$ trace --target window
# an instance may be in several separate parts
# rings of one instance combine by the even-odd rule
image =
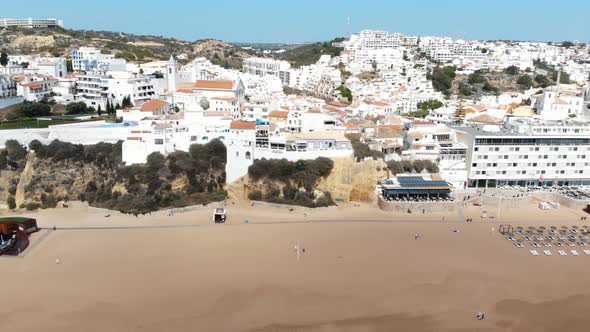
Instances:
[[[249,160],[251,159],[251,152],[247,151],[245,155],[246,159]]]
[[[155,144],[158,145],[162,145],[164,144],[164,140],[162,139],[155,139]]]

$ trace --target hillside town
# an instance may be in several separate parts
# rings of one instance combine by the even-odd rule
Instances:
[[[35,54],[10,54],[0,69],[0,106],[23,103],[85,104],[85,112],[72,115],[43,114],[35,121],[50,121],[66,116],[80,121],[37,128],[0,129],[0,143],[15,139],[25,146],[35,139],[46,144],[54,140],[83,145],[122,141],[122,158],[125,165],[144,164],[151,153],[158,152],[166,156],[176,151],[188,151],[191,145],[220,140],[227,146],[226,182],[231,183],[246,175],[254,160],[269,159],[305,160],[326,157],[380,158],[389,165],[406,161],[429,161],[437,166],[439,176],[456,189],[543,186],[590,186],[590,45],[572,42],[556,43],[460,40],[447,37],[413,36],[390,32],[366,30],[332,43],[342,50],[338,56],[321,55],[315,64],[295,67],[286,61],[268,57],[245,58],[242,70],[224,68],[202,57],[180,62],[181,55],[171,54],[169,60],[143,63],[130,62],[92,47],[81,47],[59,57],[48,57]],[[372,151],[372,155],[362,155],[352,147],[351,136]],[[118,120],[114,122],[102,119],[107,114]],[[22,25],[33,28],[28,20]]]
[[[103,1],[96,3],[33,0],[5,2],[0,15],[0,266],[3,283],[0,332],[207,331],[266,332],[386,331],[587,332],[590,326],[588,281],[590,252],[590,34],[587,23],[590,1],[380,1],[299,0],[295,1]]]

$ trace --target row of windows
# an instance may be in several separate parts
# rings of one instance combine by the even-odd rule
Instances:
[[[499,152],[501,148],[497,147],[489,147],[487,151],[490,152]],[[534,151],[536,152],[541,151],[541,147],[529,147],[528,151]],[[583,149],[583,147],[568,147],[567,151],[578,151],[579,149]],[[510,146],[509,151],[513,152],[517,152],[521,150],[520,147],[511,147]],[[551,152],[555,152],[560,151],[560,147],[550,147],[549,150]],[[475,146],[474,151],[480,151],[480,147],[476,147]],[[590,151],[590,147],[586,147],[586,150]],[[523,151],[527,150],[523,146]]]
[[[504,164],[508,167],[519,167],[517,166],[525,167],[523,166],[532,167],[542,166],[551,167],[557,167],[557,163],[556,162],[548,163],[539,163],[535,162],[533,163],[526,163],[528,164],[520,163],[522,164],[516,163],[510,163]],[[497,167],[499,163],[484,163],[480,164],[476,163],[472,163],[472,167]],[[582,163],[569,162],[565,164],[565,167],[571,167],[582,166]],[[586,162],[585,164],[584,162],[584,167],[590,167],[590,163]]]
[[[475,145],[531,145],[535,146],[538,145],[557,145],[561,146],[566,145],[590,145],[590,138],[475,138]]]
[[[558,154],[557,159],[569,159],[567,158],[576,159],[585,159],[586,155],[582,154],[583,155],[559,155]],[[489,157],[491,156],[486,155],[477,155],[477,160],[481,160],[494,159]],[[539,155],[538,154],[537,159],[549,159],[549,155]],[[518,159],[529,159],[529,155],[520,155],[519,154]],[[509,159],[509,155],[501,155],[496,159]],[[512,159],[516,159],[516,156],[512,156],[511,160]],[[530,160],[531,159],[534,159],[535,156],[531,156]],[[550,158],[553,159],[555,158]]]
[[[517,172],[516,170],[516,175],[535,175],[533,174],[539,175],[543,175],[547,174],[547,170],[539,170],[527,172],[526,170],[518,170]],[[475,171],[476,175],[489,175],[494,174],[494,171]],[[502,170],[504,171],[495,171],[496,176],[497,175],[507,175],[507,170]],[[555,174],[561,175],[565,174],[565,170],[555,170],[554,173]],[[584,170],[575,170],[574,169],[573,174],[584,174]]]

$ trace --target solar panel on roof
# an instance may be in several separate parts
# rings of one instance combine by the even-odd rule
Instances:
[[[409,176],[407,177],[398,177],[398,181],[402,187],[434,187],[449,186],[448,182],[441,180],[425,180],[421,177],[417,176]]]

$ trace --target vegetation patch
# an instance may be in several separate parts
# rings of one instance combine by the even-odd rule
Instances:
[[[47,145],[35,140],[29,144],[29,150],[34,150],[37,157],[33,165],[36,174],[25,187],[25,208],[37,206],[43,208],[55,207],[59,201],[76,200],[86,201],[92,206],[110,209],[137,215],[168,208],[209,203],[226,199],[226,193],[224,189],[225,181],[226,147],[221,141],[215,140],[205,145],[193,144],[188,152],[176,151],[166,157],[156,152],[149,155],[145,164],[126,166],[121,162],[121,142],[115,144],[101,143],[94,145],[82,145],[63,142],[56,140]],[[19,159],[25,148],[16,149],[17,141],[13,149],[6,149],[6,163],[12,167],[20,167],[14,161]],[[179,179],[183,179],[182,184],[178,185]]]
[[[296,205],[314,208],[334,205],[330,192],[323,192],[316,189],[320,179],[328,176],[333,168],[334,164],[332,160],[328,158],[320,157],[314,160],[301,160],[294,162],[289,161],[285,159],[277,159],[269,160],[265,159],[255,160],[248,170],[248,174],[253,181],[257,182],[256,188],[249,193],[249,199],[269,202],[281,204]]]

